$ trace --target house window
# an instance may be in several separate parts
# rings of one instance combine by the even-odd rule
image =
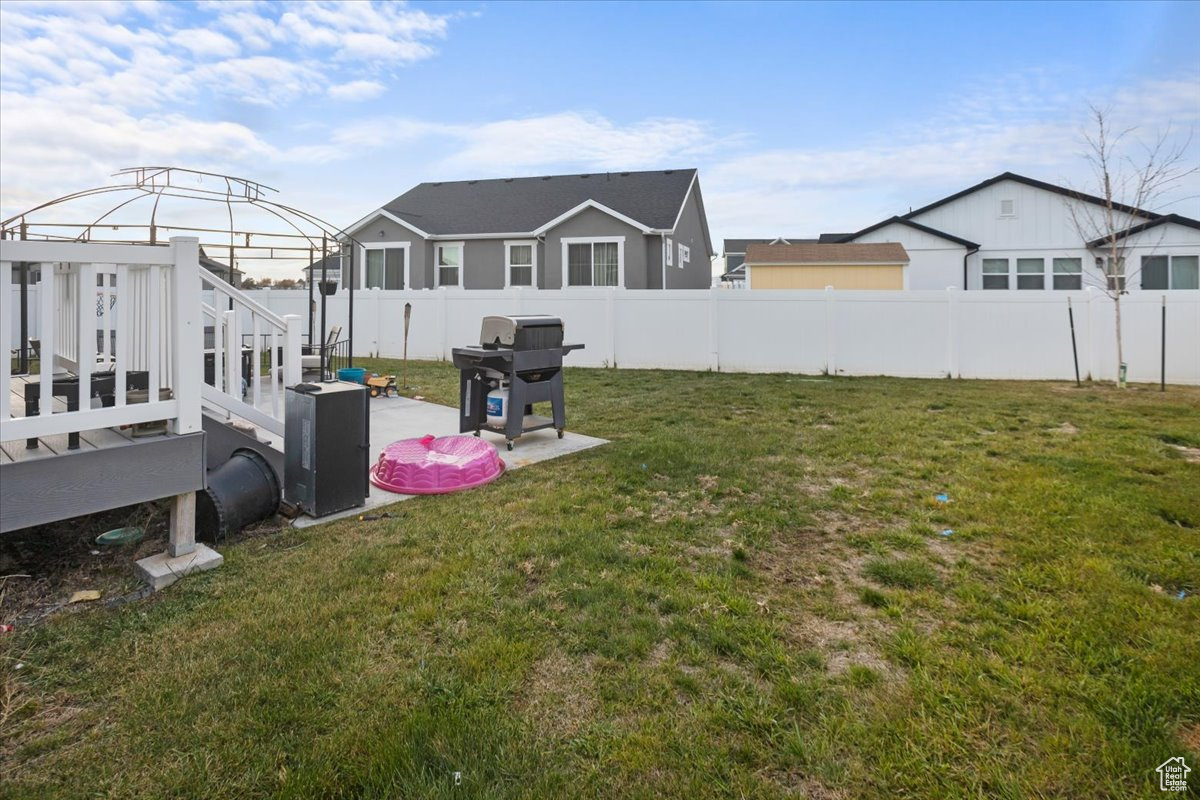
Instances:
[[[1124,292],[1126,288],[1125,261],[1123,257],[1115,260],[1115,267],[1112,259],[1098,256],[1095,260],[1096,269],[1107,277],[1105,284],[1109,291],[1119,291]]]
[[[406,255],[405,248],[371,248],[365,250],[365,259],[366,267],[364,288],[395,289],[405,289],[404,279]]]
[[[671,238],[665,238],[665,260],[666,266],[673,266],[673,242]]]
[[[1180,289],[1200,289],[1200,256],[1177,256],[1155,255],[1157,256],[1142,256],[1141,289],[1175,290]]]
[[[435,257],[436,271],[436,286],[441,287],[461,287],[463,247],[462,243],[437,244]]]
[[[1018,258],[1016,262],[1017,272],[1017,290],[1045,290],[1044,259],[1040,258]]]
[[[1013,217],[1016,215],[1015,200],[1011,199],[1002,199],[1000,202],[1000,217]]]
[[[1007,259],[984,258],[982,262],[982,277],[983,289],[996,289],[1005,290],[1009,288],[1009,263]]]
[[[534,262],[535,242],[505,242],[506,256],[506,271],[509,286],[533,286],[535,269]]]
[[[568,286],[620,286],[623,264],[623,237],[614,239],[575,241],[564,239],[563,242]]]
[[[1060,290],[1078,290],[1082,288],[1082,260],[1078,258],[1055,258],[1052,263],[1053,275],[1053,289]]]
[[[690,262],[690,247],[679,243],[678,248],[678,266],[682,269]]]

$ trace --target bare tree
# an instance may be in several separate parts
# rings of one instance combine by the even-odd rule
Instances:
[[[1142,265],[1133,265],[1132,271],[1127,270],[1126,255],[1129,239],[1126,233],[1130,228],[1153,220],[1143,211],[1158,205],[1165,193],[1187,176],[1200,171],[1200,167],[1188,164],[1187,153],[1191,138],[1173,140],[1169,125],[1151,144],[1139,143],[1143,152],[1136,158],[1124,151],[1137,128],[1114,129],[1110,112],[1090,104],[1090,125],[1082,134],[1086,148],[1085,157],[1091,167],[1098,197],[1103,201],[1099,206],[1089,202],[1067,202],[1067,209],[1073,225],[1089,250],[1097,253],[1097,265],[1100,269],[1099,281],[1091,280],[1114,302],[1117,355],[1117,385],[1123,385],[1120,365],[1124,364],[1120,299],[1126,291],[1127,282],[1137,277]],[[1087,270],[1083,269],[1084,278],[1092,279]]]

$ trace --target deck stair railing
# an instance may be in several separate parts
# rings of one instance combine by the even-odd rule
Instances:
[[[205,270],[201,275],[201,284],[213,293],[213,305],[201,302],[201,311],[206,327],[213,328],[212,347],[205,349],[206,379],[200,389],[205,409],[225,417],[239,417],[279,437],[284,435],[284,388],[301,382],[301,317],[297,315],[279,316],[220,278]],[[263,377],[268,388],[264,396]]]

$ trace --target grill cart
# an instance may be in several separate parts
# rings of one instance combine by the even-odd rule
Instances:
[[[460,432],[473,432],[477,437],[482,429],[505,435],[507,449],[511,451],[515,440],[525,433],[546,428],[555,428],[560,439],[565,429],[565,416],[561,359],[570,351],[584,348],[583,344],[563,344],[563,324],[559,318],[547,315],[489,316],[483,318],[479,345],[452,349],[453,364],[460,370]],[[550,402],[552,409],[552,418],[533,414],[532,405],[540,402]]]

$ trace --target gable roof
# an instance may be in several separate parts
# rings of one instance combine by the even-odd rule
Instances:
[[[744,254],[750,244],[769,244],[782,241],[788,243],[798,244],[799,243],[814,243],[818,240],[802,237],[780,236],[782,237],[750,239],[727,239],[723,240],[723,253],[728,254]]]
[[[961,191],[903,215],[904,219],[910,219],[1002,181],[1009,180],[1068,197],[1103,206],[1108,204],[1101,198],[1010,172],[1005,172]],[[1157,219],[1162,215],[1115,202],[1112,207],[1125,213],[1146,218],[1152,220]]]
[[[589,206],[630,221],[647,230],[673,230],[697,174],[695,169],[561,175],[537,177],[422,183],[394,199],[350,229],[355,229],[370,218],[381,213],[423,235],[444,236],[475,234],[534,233],[551,221],[563,219]]]
[[[1117,233],[1116,238],[1121,239],[1144,231],[1165,223],[1172,223],[1195,229],[1200,231],[1200,220],[1193,219],[1172,213],[1160,216],[1156,219],[1133,226]],[[1108,237],[1102,237],[1088,243],[1088,247],[1093,248],[1101,247],[1108,242]]]
[[[959,237],[913,221],[904,217],[895,216],[852,234],[846,234],[838,241],[849,242],[874,231],[892,224],[901,224],[914,229],[946,240],[960,245],[972,250],[978,250],[980,245]]]
[[[781,264],[909,264],[908,254],[900,243],[889,242],[885,243],[812,243],[785,245],[751,244],[746,252],[746,262],[752,266]]]

